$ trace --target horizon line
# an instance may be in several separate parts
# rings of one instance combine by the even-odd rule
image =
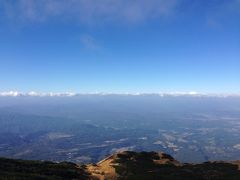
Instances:
[[[127,92],[118,92],[120,93],[112,92],[77,92],[79,93],[71,92],[39,92],[31,91],[27,92],[11,91],[2,91],[4,92],[0,92],[0,97],[24,97],[22,96],[28,97],[26,96],[33,97],[72,97],[84,95],[99,95],[103,96],[112,95],[119,95],[132,96],[151,95],[156,95],[161,97],[170,96],[184,96],[203,97],[240,97],[240,93],[204,93],[192,91],[186,92],[177,91],[175,92],[137,92],[133,93]]]

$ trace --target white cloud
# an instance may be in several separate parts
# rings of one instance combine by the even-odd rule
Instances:
[[[16,1],[6,0],[1,0],[0,4],[3,8],[6,16],[13,18],[17,18],[21,20],[38,22],[45,21],[51,18],[57,17],[63,19],[74,19],[84,23],[92,24],[109,22],[113,21],[117,23],[121,22],[128,23],[138,23],[151,18],[155,18],[160,17],[167,16],[173,12],[175,7],[177,3],[177,0],[20,0]]]
[[[39,96],[39,93],[32,91],[28,93],[27,94],[27,95],[32,96]]]
[[[182,97],[180,96],[187,97],[217,97],[221,98],[232,97],[240,97],[240,93],[238,94],[211,94],[192,92],[179,92],[153,93],[117,93],[105,92],[85,93],[77,93],[71,92],[55,93],[51,92],[47,93],[44,93],[32,91],[26,93],[15,91],[10,91],[6,92],[0,92],[0,97],[17,97],[21,96],[38,97],[71,97],[83,95],[92,95],[105,96],[112,95],[131,96],[144,96],[153,95],[163,97]]]
[[[19,92],[15,91],[10,91],[8,92],[2,92],[1,91],[0,96],[13,96],[14,97],[23,95]]]
[[[207,24],[211,26],[218,24],[219,19],[226,16],[230,13],[240,13],[240,0],[235,0],[221,1],[217,3],[206,3],[205,1],[179,0],[0,0],[0,9],[1,15],[0,19],[14,20],[14,22],[44,22],[54,18],[64,21],[69,20],[77,21],[84,24],[89,24],[93,25],[98,24],[102,24],[112,22],[117,24],[122,23],[132,24],[145,22],[154,18],[164,18],[174,14],[175,15],[181,15],[201,9],[202,15],[207,16]],[[181,14],[178,13],[182,10]]]
[[[72,92],[58,93],[51,93],[53,92],[47,93],[41,93],[33,91],[28,92],[26,93],[15,91],[10,91],[6,92],[0,92],[0,96],[7,97],[13,97],[26,96],[41,97],[47,96],[52,97],[67,97],[76,96],[77,94]]]

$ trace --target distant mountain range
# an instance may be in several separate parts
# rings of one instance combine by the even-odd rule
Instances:
[[[65,162],[57,163],[41,161],[31,161],[0,158],[0,179],[12,179],[16,180],[21,179],[61,179],[68,180],[66,179],[95,180],[156,180],[160,179],[167,180],[188,180],[192,179],[197,180],[240,180],[240,161],[226,162],[222,161],[212,162],[207,162],[200,164],[182,164],[169,155],[161,152],[143,152],[123,151],[109,156],[96,164],[78,165],[73,163]]]

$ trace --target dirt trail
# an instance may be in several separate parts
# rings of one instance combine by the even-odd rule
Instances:
[[[114,156],[113,155],[104,159],[96,164],[93,164],[87,165],[87,171],[92,174],[92,179],[95,180],[104,180],[108,179],[115,180],[117,179],[117,175],[115,171],[115,168],[113,168],[113,164],[114,165],[112,161],[114,160]]]

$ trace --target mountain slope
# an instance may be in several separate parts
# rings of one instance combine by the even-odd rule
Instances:
[[[88,172],[97,179],[123,179],[140,180],[163,179],[200,179],[236,179],[240,180],[240,173],[238,165],[236,164],[224,162],[208,162],[200,164],[182,164],[177,161],[169,155],[164,153],[150,152],[136,152],[126,151],[112,155],[95,165],[87,165]]]
[[[73,179],[110,180],[154,180],[163,179],[169,180],[173,179],[182,180],[182,179],[187,180],[193,179],[206,180],[212,179],[221,180],[240,180],[240,161],[230,162],[207,162],[200,164],[182,164],[170,156],[164,153],[150,152],[138,152],[126,151],[114,154],[108,157],[96,164],[91,164],[79,166],[75,164],[65,162],[59,163],[36,161],[15,160],[0,158],[0,179],[13,179],[15,180],[22,179]]]

